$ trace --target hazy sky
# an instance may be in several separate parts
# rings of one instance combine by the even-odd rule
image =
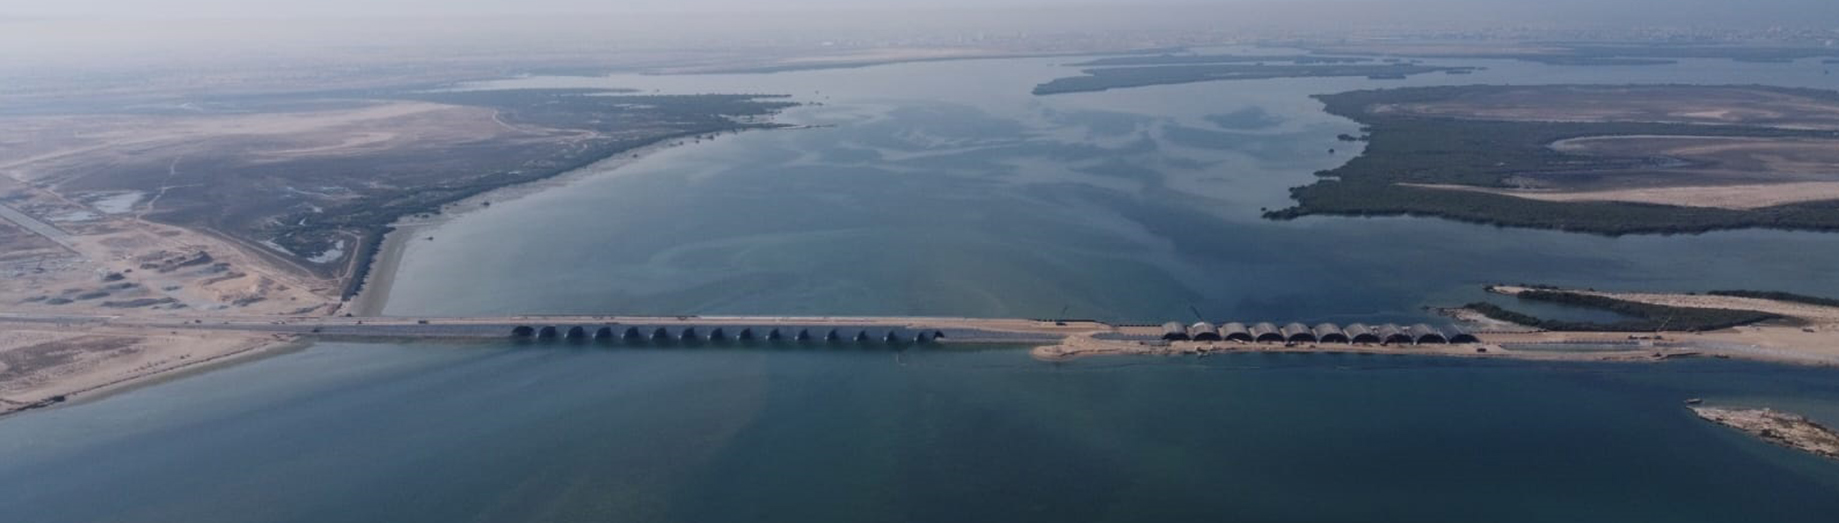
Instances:
[[[1612,19],[1617,23],[1714,24],[1764,22],[1798,26],[1839,27],[1839,0],[0,0],[0,18],[35,17],[215,18],[367,17],[589,14],[753,12],[775,12],[844,9],[855,11],[894,9],[1051,7],[1057,10],[1070,6],[1204,5],[1226,9],[1297,7],[1326,14],[1350,9],[1309,9],[1301,6],[1328,4],[1354,5],[1396,16],[1449,17],[1453,15],[1503,21],[1530,19],[1591,22]]]
[[[636,0],[0,0],[0,5],[13,14],[166,16],[178,13],[201,16],[373,15],[414,15],[427,14],[460,15],[520,13],[540,14],[649,12],[810,10],[814,9],[896,7],[1036,6],[1072,3],[1097,4],[1130,4],[1130,0],[1077,0],[1073,2],[1055,2],[1051,0]],[[1199,3],[1235,2],[1244,0],[1199,0]],[[1159,3],[1185,3],[1180,0]]]

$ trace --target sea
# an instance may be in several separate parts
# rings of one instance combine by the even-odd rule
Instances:
[[[1839,370],[1717,360],[1652,363],[1560,363],[1355,354],[1253,354],[1034,361],[1024,347],[958,346],[893,349],[729,347],[667,348],[378,341],[329,343],[0,421],[0,522],[900,521],[1609,522],[1834,521],[1839,511],[1839,465],[1699,420],[1683,402],[1785,409],[1839,425]],[[1486,68],[1469,75],[1423,75],[1404,80],[1319,78],[1200,83],[1049,96],[1030,95],[1033,85],[1078,72],[1072,57],[914,63],[768,74],[512,78],[457,88],[620,87],[647,93],[785,93],[802,103],[776,119],[799,127],[690,140],[617,169],[592,168],[540,192],[465,212],[410,244],[385,308],[390,315],[615,314],[917,315],[1094,319],[1126,324],[1180,321],[1440,321],[1429,309],[1488,298],[1482,285],[1520,282],[1624,290],[1764,289],[1839,296],[1839,235],[1762,230],[1618,237],[1492,227],[1415,217],[1264,220],[1261,211],[1289,206],[1288,190],[1360,153],[1357,123],[1325,114],[1310,94],[1413,85],[1692,83],[1839,87],[1818,61],[1755,64],[1710,59],[1643,67],[1556,66],[1496,60],[1431,60]]]

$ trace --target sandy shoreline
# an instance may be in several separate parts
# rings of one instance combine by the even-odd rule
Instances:
[[[659,152],[684,145],[685,138],[679,137],[624,151],[584,167],[539,180],[500,187],[444,206],[441,213],[428,218],[409,216],[399,219],[385,236],[373,259],[360,293],[341,308],[339,312],[361,317],[382,316],[387,306],[391,289],[403,258],[415,240],[425,238],[445,225],[461,217],[488,208],[489,202],[504,203],[600,175],[612,173]]]
[[[26,411],[88,401],[208,370],[303,348],[311,343],[291,334],[187,330],[154,331],[93,324],[0,324],[0,409],[0,416]]]

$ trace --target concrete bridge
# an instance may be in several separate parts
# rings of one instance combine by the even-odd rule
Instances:
[[[559,341],[657,345],[664,344],[766,343],[888,345],[923,345],[942,342],[950,338],[945,328],[918,326],[850,325],[757,325],[716,323],[712,324],[597,324],[531,323],[513,326],[504,334],[515,339],[541,341]]]
[[[1454,327],[1437,328],[1426,325],[1319,325],[1256,323],[1211,323],[1117,326],[1095,321],[918,317],[630,316],[549,316],[405,318],[387,317],[161,316],[157,317],[0,314],[0,320],[170,330],[220,330],[298,335],[330,339],[450,339],[513,340],[530,343],[585,343],[658,346],[718,345],[776,345],[912,347],[962,343],[1032,345],[1057,344],[1074,335],[1100,335],[1109,339],[1144,341],[1228,341],[1250,343],[1278,343],[1404,345],[1477,343],[1475,336]]]

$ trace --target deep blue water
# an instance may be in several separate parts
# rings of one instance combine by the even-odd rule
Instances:
[[[473,346],[323,344],[314,348],[84,404],[6,419],[0,433],[0,521],[270,522],[629,521],[1012,521],[1520,521],[1828,522],[1839,507],[1839,463],[1821,461],[1697,420],[1680,403],[1689,396],[1742,405],[1789,396],[1798,410],[1839,421],[1839,381],[1833,371],[1713,361],[1648,364],[1544,364],[1351,355],[1248,355],[1176,359],[1122,358],[1044,365],[1020,351],[702,350]]]

